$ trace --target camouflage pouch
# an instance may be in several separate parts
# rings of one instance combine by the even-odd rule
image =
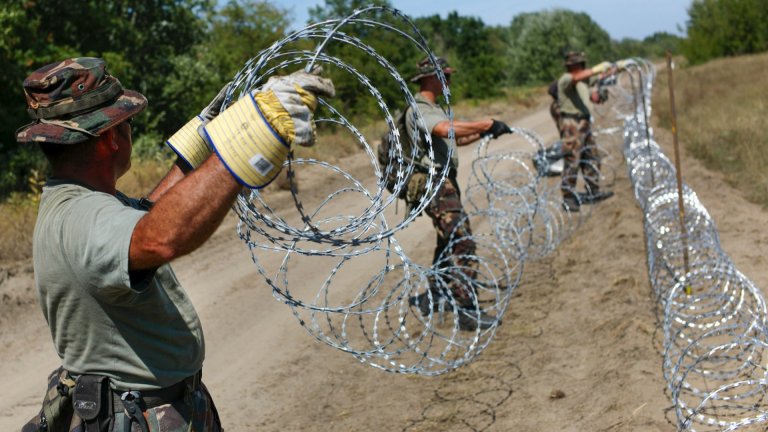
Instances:
[[[196,386],[189,386],[185,395],[171,403],[158,406],[144,411],[147,425],[150,431],[176,432],[221,432],[222,428],[218,414],[211,396],[204,384],[200,383]],[[114,419],[113,431],[126,431],[126,423],[130,428],[131,420],[128,416],[117,414]]]
[[[408,204],[418,203],[422,198],[426,192],[427,180],[428,178],[427,173],[419,172],[414,172],[408,181],[406,195],[405,199]]]
[[[72,401],[75,382],[69,375],[67,371],[60,367],[51,373],[48,378],[48,384],[41,411],[22,428],[22,432],[68,432],[81,421],[74,414],[73,405]]]

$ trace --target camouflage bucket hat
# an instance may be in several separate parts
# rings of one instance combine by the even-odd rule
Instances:
[[[417,73],[409,80],[412,82],[418,82],[422,78],[434,75],[437,73],[438,67],[442,70],[444,74],[450,74],[455,72],[456,70],[450,67],[445,59],[440,57],[436,58],[437,66],[431,61],[430,57],[426,57],[417,64]]]
[[[580,64],[586,64],[586,57],[584,53],[575,51],[570,51],[565,54],[565,67]]]
[[[59,144],[75,144],[96,136],[142,111],[147,106],[147,99],[140,93],[124,89],[118,80],[107,72],[105,62],[99,58],[84,57],[70,59],[44,66],[32,73],[23,83],[27,104],[27,110],[33,121],[16,131],[17,142],[43,142]]]

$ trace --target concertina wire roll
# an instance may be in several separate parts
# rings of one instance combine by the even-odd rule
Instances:
[[[250,249],[253,262],[277,300],[288,305],[299,322],[311,336],[374,367],[397,373],[435,375],[450,371],[472,360],[488,346],[521,279],[524,261],[548,255],[569,235],[590,212],[572,213],[562,210],[559,186],[548,180],[530,163],[534,154],[545,149],[544,141],[532,131],[516,128],[507,145],[485,138],[477,145],[463,199],[465,210],[462,217],[471,221],[472,235],[452,235],[447,247],[469,238],[477,245],[474,252],[460,261],[445,252],[434,266],[412,258],[414,252],[400,243],[448,175],[448,168],[437,165],[429,136],[423,144],[427,154],[417,162],[405,152],[399,136],[390,152],[388,164],[378,162],[375,143],[369,142],[352,121],[343,115],[343,101],[321,99],[314,119],[319,128],[331,126],[353,138],[360,146],[356,170],[336,162],[290,155],[284,166],[292,183],[300,172],[334,186],[332,192],[319,194],[317,185],[305,193],[290,187],[292,205],[275,205],[258,190],[243,192],[234,207],[239,217],[238,234]],[[424,37],[403,13],[385,6],[371,6],[339,19],[330,19],[298,30],[259,53],[237,74],[223,104],[256,89],[271,75],[319,67],[359,84],[358,97],[371,97],[390,131],[397,130],[394,112],[416,104],[398,68],[365,41],[373,27],[416,48],[422,57],[429,57],[443,86],[446,111],[451,122],[450,89]],[[495,319],[491,327],[466,331],[459,328],[459,304],[448,287],[456,283],[463,284],[471,294],[471,315],[487,314]],[[427,172],[426,193],[402,215],[397,213],[397,197],[417,166]],[[374,82],[356,66],[332,52],[363,51],[371,63],[388,72],[389,82]],[[404,104],[390,107],[380,90],[386,86],[397,89]],[[427,292],[429,314],[423,315],[411,299]],[[318,271],[311,280],[300,279],[298,270],[310,263]],[[603,173],[615,172],[609,151],[598,149],[603,155]],[[386,190],[385,180],[389,175],[398,179],[391,193]],[[414,124],[425,124],[417,108],[413,115]],[[270,254],[279,255],[279,265],[268,265]],[[466,262],[472,263],[474,276],[466,277]],[[606,138],[620,129],[604,130]]]
[[[624,119],[624,155],[635,196],[643,211],[644,230],[646,237],[648,273],[656,305],[657,317],[663,333],[663,373],[676,417],[677,428],[682,431],[706,431],[765,430],[768,413],[766,409],[766,368],[763,355],[766,348],[766,305],[761,291],[739,271],[721,247],[715,222],[689,186],[682,183],[683,223],[678,202],[678,186],[675,165],[664,154],[655,139],[649,124],[651,96],[655,74],[653,64],[637,58],[628,69],[635,104],[634,111]],[[686,250],[688,263],[687,272],[684,255]]]
[[[436,267],[417,260],[401,242],[447,176],[447,168],[436,165],[431,142],[423,143],[428,155],[420,160],[428,172],[427,193],[403,215],[395,213],[397,197],[416,168],[415,154],[406,154],[399,139],[395,141],[387,164],[378,163],[375,145],[344,115],[342,101],[322,99],[314,120],[319,126],[332,125],[358,142],[364,170],[348,169],[340,163],[291,156],[284,166],[291,182],[300,170],[338,187],[326,195],[303,193],[291,186],[292,205],[279,207],[258,191],[243,192],[234,207],[240,219],[238,234],[249,248],[258,272],[311,336],[370,365],[391,372],[428,375],[445,373],[471,361],[489,345],[520,281],[525,261],[545,257],[578,228],[589,212],[571,213],[563,209],[559,183],[550,181],[530,163],[535,154],[546,149],[543,140],[533,131],[518,128],[502,143],[485,138],[476,146],[463,199],[477,249],[467,260],[475,263],[477,275],[467,279],[452,256],[441,256]],[[656,69],[646,60],[632,59],[620,81],[610,89],[613,102],[597,113],[601,184],[611,186],[620,159],[612,157],[623,136],[623,152],[636,197],[643,210],[650,280],[664,337],[664,373],[680,430],[732,430],[764,422],[765,367],[761,363],[765,340],[765,303],[759,290],[735,268],[721,248],[714,222],[689,186],[684,187],[686,242],[690,258],[688,274],[682,268],[683,235],[678,218],[675,169],[653,138],[649,124],[650,96]],[[262,51],[237,74],[227,101],[254,90],[272,74],[317,66],[336,71],[359,84],[361,95],[373,98],[388,128],[396,131],[394,112],[416,104],[399,70],[364,40],[371,27],[389,33],[415,47],[425,57],[429,57],[443,86],[448,116],[453,121],[448,85],[424,37],[404,14],[386,6],[363,8],[346,17],[311,24]],[[496,318],[491,328],[461,331],[457,317],[458,304],[446,286],[452,281],[470,286],[475,313],[484,312]],[[354,65],[331,53],[330,47],[359,50],[389,74],[390,82],[373,82]],[[431,313],[423,316],[409,300],[438,283],[442,296],[429,295]],[[291,275],[308,262],[326,272],[310,280],[298,280]],[[379,88],[396,88],[405,104],[389,106]],[[385,179],[392,174],[398,180],[392,193],[386,191]],[[278,266],[267,266],[265,254],[281,255]],[[425,122],[415,109],[414,124]]]

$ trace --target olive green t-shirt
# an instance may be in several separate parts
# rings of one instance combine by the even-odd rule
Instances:
[[[558,102],[561,113],[573,115],[578,115],[590,118],[593,106],[590,97],[589,83],[582,81],[573,81],[573,77],[571,73],[565,73],[558,79]]]
[[[450,120],[447,114],[438,104],[432,103],[419,93],[414,96],[416,104],[424,121],[424,125],[418,124],[414,124],[414,119],[410,112],[406,112],[406,126],[409,131],[419,130],[420,138],[418,143],[422,151],[426,153],[427,147],[427,143],[425,135],[431,135],[432,145],[435,156],[434,162],[442,167],[448,165],[455,170],[458,169],[458,155],[455,140],[445,138],[432,134],[434,127],[441,122]],[[449,159],[449,153],[452,148],[452,154]]]
[[[114,196],[71,183],[51,181],[43,190],[33,241],[33,254],[36,286],[42,310],[48,322],[56,349],[65,368],[75,374],[97,374],[109,376],[115,389],[149,390],[165,387],[176,383],[200,370],[204,359],[204,338],[198,316],[170,266],[166,264],[153,271],[128,272],[128,255],[132,233],[136,224],[145,213],[136,202],[120,194]]]

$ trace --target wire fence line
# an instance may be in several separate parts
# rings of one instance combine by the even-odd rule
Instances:
[[[365,42],[367,31],[374,27],[402,39],[431,60],[444,91],[444,102],[451,122],[450,91],[440,66],[421,33],[403,13],[389,7],[371,6],[340,19],[332,19],[305,27],[258,54],[236,77],[227,97],[228,101],[257,89],[271,75],[301,68],[308,71],[318,66],[337,71],[360,86],[360,94],[373,98],[394,137],[387,164],[378,160],[375,147],[345,115],[340,100],[322,100],[314,121],[331,124],[356,139],[368,160],[364,174],[323,160],[290,156],[284,167],[293,181],[295,172],[305,169],[339,187],[325,196],[302,195],[292,186],[290,209],[274,206],[256,190],[241,194],[234,208],[240,218],[238,234],[250,249],[255,266],[278,300],[286,304],[309,335],[374,367],[393,372],[427,375],[442,374],[473,360],[490,344],[521,278],[525,262],[549,255],[589,216],[589,211],[572,213],[562,206],[561,183],[549,180],[532,161],[548,147],[536,133],[519,127],[504,143],[483,139],[476,148],[464,197],[465,211],[462,216],[472,223],[472,235],[453,233],[451,246],[471,238],[476,247],[468,256],[438,256],[434,265],[424,265],[411,258],[414,252],[397,240],[430,203],[448,175],[448,167],[437,164],[430,136],[422,145],[425,155],[407,151],[393,115],[397,108],[416,108],[416,102],[398,68]],[[715,223],[690,187],[682,184],[682,224],[675,168],[655,141],[649,119],[655,67],[644,59],[625,61],[626,71],[610,90],[612,103],[596,107],[599,179],[603,188],[612,186],[618,164],[624,162],[644,217],[648,267],[659,325],[663,332],[663,370],[679,430],[735,430],[766,422],[768,414],[763,407],[766,387],[766,367],[761,364],[766,344],[766,305],[760,291],[733,264],[721,248]],[[472,315],[495,317],[491,326],[464,332],[458,323],[462,307],[449,289],[456,284],[464,286],[471,296]],[[389,82],[373,82],[354,65],[331,53],[358,49],[389,74]],[[427,174],[426,191],[401,217],[391,210],[416,170]],[[385,85],[399,90],[404,105],[389,107],[378,88]],[[299,279],[299,269],[309,263],[320,272],[311,280]],[[429,304],[423,309],[411,299],[426,293]],[[280,265],[271,267],[263,256],[278,253]],[[425,125],[418,109],[412,109],[414,125]],[[616,145],[624,155],[615,159]],[[396,179],[388,192],[387,181]]]
[[[686,431],[731,431],[759,426],[764,430],[768,415],[766,408],[766,367],[762,362],[768,339],[766,329],[766,305],[761,291],[739,271],[721,247],[715,222],[689,185],[681,184],[682,206],[678,205],[679,196],[675,165],[664,154],[655,139],[649,124],[655,69],[649,62],[637,58],[630,67],[635,108],[624,120],[624,154],[635,196],[643,211],[649,276],[657,306],[657,319],[663,331],[663,371],[675,414],[678,429]]]
[[[393,372],[428,375],[442,374],[475,359],[491,342],[521,278],[524,262],[550,254],[589,213],[571,214],[561,208],[560,191],[531,166],[534,153],[546,147],[542,139],[531,131],[517,128],[509,145],[483,139],[476,149],[468,185],[464,189],[465,212],[460,216],[471,221],[472,235],[452,233],[447,250],[468,239],[475,243],[474,252],[458,257],[446,252],[429,266],[412,259],[412,247],[404,247],[398,239],[427,206],[448,176],[448,167],[437,164],[429,135],[421,146],[426,154],[417,158],[415,145],[410,152],[397,132],[386,163],[379,163],[375,143],[371,143],[343,113],[343,101],[322,99],[314,121],[335,125],[358,142],[368,160],[363,173],[321,160],[291,156],[284,166],[292,183],[298,170],[312,170],[313,177],[322,178],[338,187],[328,195],[301,194],[291,186],[292,207],[277,207],[256,190],[241,194],[234,208],[240,219],[238,234],[250,249],[255,266],[278,300],[286,304],[307,332],[320,341],[352,355],[371,366]],[[394,115],[397,108],[416,107],[416,102],[399,70],[364,40],[372,26],[397,36],[430,58],[443,87],[448,118],[453,121],[448,84],[427,42],[409,19],[394,8],[375,6],[355,11],[352,15],[311,25],[292,34],[256,55],[236,77],[227,97],[228,101],[257,89],[270,75],[302,68],[308,71],[318,66],[339,72],[360,85],[360,94],[373,98],[390,130],[398,131]],[[408,180],[416,170],[426,174],[426,193],[403,216],[392,211],[398,195],[408,187]],[[345,60],[330,53],[361,50],[389,75],[389,82],[374,82]],[[460,319],[462,312],[478,319],[490,315],[493,325],[471,331],[461,330]],[[378,88],[385,85],[399,89],[404,105],[389,107]],[[462,285],[471,297],[471,308],[455,299],[451,286]],[[311,280],[301,279],[299,268],[310,266],[318,271]],[[414,124],[425,125],[418,109],[412,109]],[[277,253],[279,265],[270,267],[265,256]],[[420,305],[412,299],[424,294],[429,304]],[[387,179],[397,179],[391,191],[387,191]]]

